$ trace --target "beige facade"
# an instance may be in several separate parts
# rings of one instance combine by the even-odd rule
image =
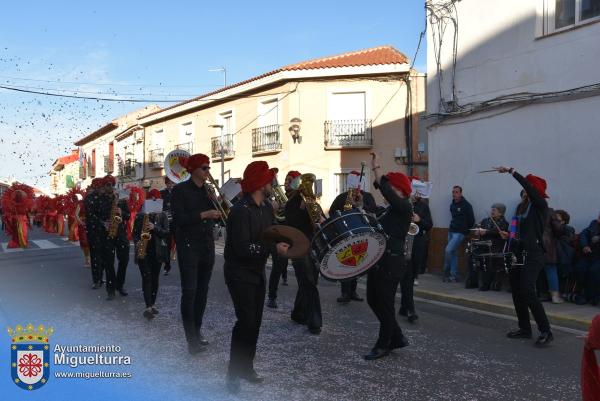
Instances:
[[[49,189],[51,194],[56,195],[66,194],[70,188],[69,186],[72,182],[75,186],[79,178],[79,153],[77,149],[74,149],[70,155],[61,157],[55,161],[50,172],[50,182]]]

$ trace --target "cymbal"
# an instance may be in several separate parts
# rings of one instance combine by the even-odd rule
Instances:
[[[299,230],[293,227],[284,225],[271,225],[262,233],[262,239],[266,242],[272,244],[283,242],[290,244],[287,254],[288,258],[299,258],[307,255],[310,246],[309,239]]]

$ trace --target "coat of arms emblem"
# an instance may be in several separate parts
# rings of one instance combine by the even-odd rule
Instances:
[[[47,328],[40,324],[36,329],[31,323],[24,327],[17,325],[14,330],[8,327],[8,333],[11,338],[11,371],[12,381],[18,386],[26,390],[34,390],[39,388],[46,384],[49,378],[50,370],[50,363],[48,338],[52,335],[54,331],[52,327]]]

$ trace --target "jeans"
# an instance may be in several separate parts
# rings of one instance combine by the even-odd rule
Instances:
[[[444,271],[444,275],[454,279],[458,279],[458,263],[457,250],[460,245],[463,241],[465,237],[463,233],[449,232],[448,235],[448,242],[445,250]]]
[[[545,272],[548,284],[549,291],[554,292],[559,291],[558,269],[556,264],[546,264],[544,267]]]

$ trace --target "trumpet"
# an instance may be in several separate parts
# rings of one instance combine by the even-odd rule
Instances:
[[[208,175],[208,182],[205,183],[205,185],[215,209],[221,213],[220,221],[224,227],[226,225],[227,219],[233,205],[220,191],[214,179],[210,173]]]
[[[285,204],[288,202],[288,198],[284,190],[278,182],[276,176],[273,180],[272,185],[273,198],[279,205],[279,209],[274,212],[276,220],[279,222],[283,222],[285,220],[284,209]]]
[[[142,260],[146,258],[147,248],[149,242],[152,237],[150,231],[146,228],[150,220],[149,221],[150,214],[146,213],[143,218],[142,228],[142,232],[141,234],[137,252],[137,257]]]

